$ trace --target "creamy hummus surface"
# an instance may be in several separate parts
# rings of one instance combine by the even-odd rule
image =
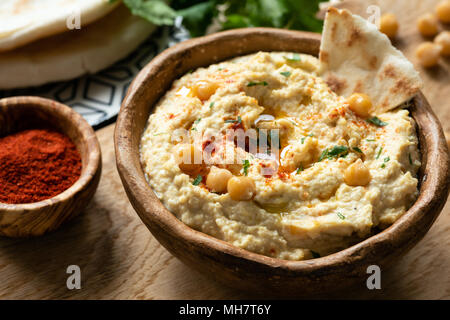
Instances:
[[[418,195],[416,174],[420,164],[415,124],[407,109],[400,108],[382,114],[361,116],[350,108],[348,100],[334,93],[317,74],[319,63],[314,56],[284,52],[260,52],[195,70],[175,81],[172,87],[159,102],[151,116],[141,141],[141,161],[150,185],[165,206],[183,222],[193,228],[253,252],[288,260],[302,260],[326,255],[345,248],[392,224],[413,204]],[[183,150],[192,150],[192,155],[200,153],[201,160],[187,165],[183,160],[192,160]],[[240,145],[233,133],[239,132],[249,133]],[[268,149],[250,147],[252,142],[262,145],[267,144]],[[231,153],[233,161],[223,161]],[[211,157],[202,157],[208,151]]]

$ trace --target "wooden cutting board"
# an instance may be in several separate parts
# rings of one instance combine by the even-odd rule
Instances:
[[[103,155],[103,174],[98,191],[85,213],[52,234],[32,239],[14,239],[0,238],[0,299],[226,299],[259,298],[258,293],[245,293],[224,287],[182,264],[159,245],[134,212],[125,194],[115,167],[113,140],[113,124],[97,132]],[[443,212],[422,241],[388,270],[382,270],[382,289],[373,291],[366,289],[365,282],[351,290],[329,294],[325,298],[386,299],[450,299],[450,203],[448,202]],[[428,0],[404,1],[389,1],[370,1],[381,5],[382,12],[391,11],[397,14],[401,24],[400,37],[396,44],[413,61],[413,48],[422,40],[415,30],[415,19],[422,12],[429,11],[437,1]],[[425,81],[425,94],[439,117],[445,129],[450,130],[450,88],[449,61],[445,60],[438,68],[426,71],[418,67]],[[78,265],[81,270],[81,289],[68,290],[66,286],[68,265]],[[362,6],[349,1],[344,3],[364,13],[367,2]]]

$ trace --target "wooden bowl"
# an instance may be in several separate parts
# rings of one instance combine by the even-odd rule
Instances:
[[[423,164],[419,174],[420,184],[420,194],[415,204],[397,221],[387,229],[345,250],[317,259],[302,261],[289,261],[268,257],[250,252],[192,229],[179,220],[163,206],[146,181],[139,157],[140,138],[144,131],[149,116],[155,104],[176,79],[191,69],[212,64],[234,57],[259,51],[290,51],[318,55],[320,42],[319,34],[263,28],[253,28],[229,31],[187,41],[168,49],[153,59],[139,74],[130,87],[121,109],[115,129],[115,141],[117,165],[126,192],[133,206],[144,223],[163,246],[186,264],[229,286],[277,295],[307,295],[336,290],[357,283],[365,287],[367,276],[367,267],[376,264],[383,271],[396,259],[410,249],[423,237],[438,215],[446,201],[449,190],[449,154],[441,126],[421,92],[416,96],[410,111],[417,123]]]
[[[91,126],[77,113],[70,108],[54,101],[37,97],[13,97],[0,100],[0,137],[41,124],[47,124],[69,137],[76,145],[82,160],[82,170],[80,178],[68,189],[54,197],[38,202],[26,204],[8,204],[0,203],[0,236],[17,237],[38,236],[56,229],[63,223],[79,214],[93,197],[99,182],[101,171],[101,152],[97,138]]]

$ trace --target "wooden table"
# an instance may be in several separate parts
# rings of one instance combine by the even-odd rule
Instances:
[[[84,214],[54,233],[39,238],[27,239],[14,239],[0,238],[0,299],[226,299],[259,298],[258,293],[246,293],[223,287],[184,265],[162,248],[142,223],[128,202],[115,167],[113,143],[113,125],[97,131],[103,154],[103,174],[98,191]],[[390,269],[382,272],[382,290],[369,291],[362,282],[359,287],[323,296],[324,298],[387,299],[450,299],[450,200],[438,219],[423,240]],[[413,58],[414,47],[421,39],[412,26],[418,14],[431,8],[430,4],[437,1],[370,1],[380,3],[383,12],[387,9],[397,14],[401,23],[400,38],[396,45],[404,51],[409,58]],[[445,129],[450,130],[450,77],[449,73],[450,61],[442,61],[441,67],[426,71],[418,67],[426,83],[424,92],[440,118]],[[81,269],[81,290],[69,290],[66,286],[68,265],[78,265]],[[407,7],[400,3],[408,3]]]

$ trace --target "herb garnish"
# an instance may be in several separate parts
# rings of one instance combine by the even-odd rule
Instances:
[[[287,78],[288,77],[291,75],[291,72],[287,71],[283,72],[280,72],[280,74]]]
[[[195,187],[196,186],[199,185],[202,180],[202,176],[200,175],[198,175],[192,183]]]
[[[337,211],[337,215],[341,220],[345,220],[345,217],[342,213],[338,212]]]
[[[298,169],[297,167],[296,174],[298,174],[302,171],[304,170],[303,166],[301,163]]]
[[[301,138],[301,144],[304,144],[305,139],[308,137],[312,137],[315,136],[311,133],[306,136]]]
[[[253,87],[251,86],[261,85],[266,86],[269,84],[265,81],[254,82],[256,81],[249,81],[251,82],[247,83],[247,87]]]
[[[216,102],[211,102],[209,106],[210,109],[212,109],[215,103]]]
[[[358,147],[352,147],[353,150],[359,153],[363,154],[362,150]]]
[[[248,168],[250,167],[250,163],[249,160],[243,160],[243,167],[244,175],[247,176],[248,174]]]
[[[348,153],[348,147],[344,146],[334,146],[334,147],[330,149],[326,148],[322,153],[318,161],[320,162],[321,161],[325,158],[331,159],[335,157],[345,157]]]
[[[225,123],[241,123],[242,121],[241,117],[239,115],[237,119],[238,120],[230,120],[232,119],[228,120],[225,120]]]
[[[380,147],[376,157],[375,159],[379,159],[380,156],[383,149],[384,148]]]
[[[294,53],[292,57],[291,58],[287,57],[284,57],[286,60],[294,62],[299,61],[301,60],[300,55],[298,53]]]
[[[377,117],[375,116],[373,117],[366,120],[366,121],[375,125],[381,127],[388,125],[388,123],[386,122],[384,122]]]
[[[366,141],[371,142],[377,141],[374,139],[366,139]]]

